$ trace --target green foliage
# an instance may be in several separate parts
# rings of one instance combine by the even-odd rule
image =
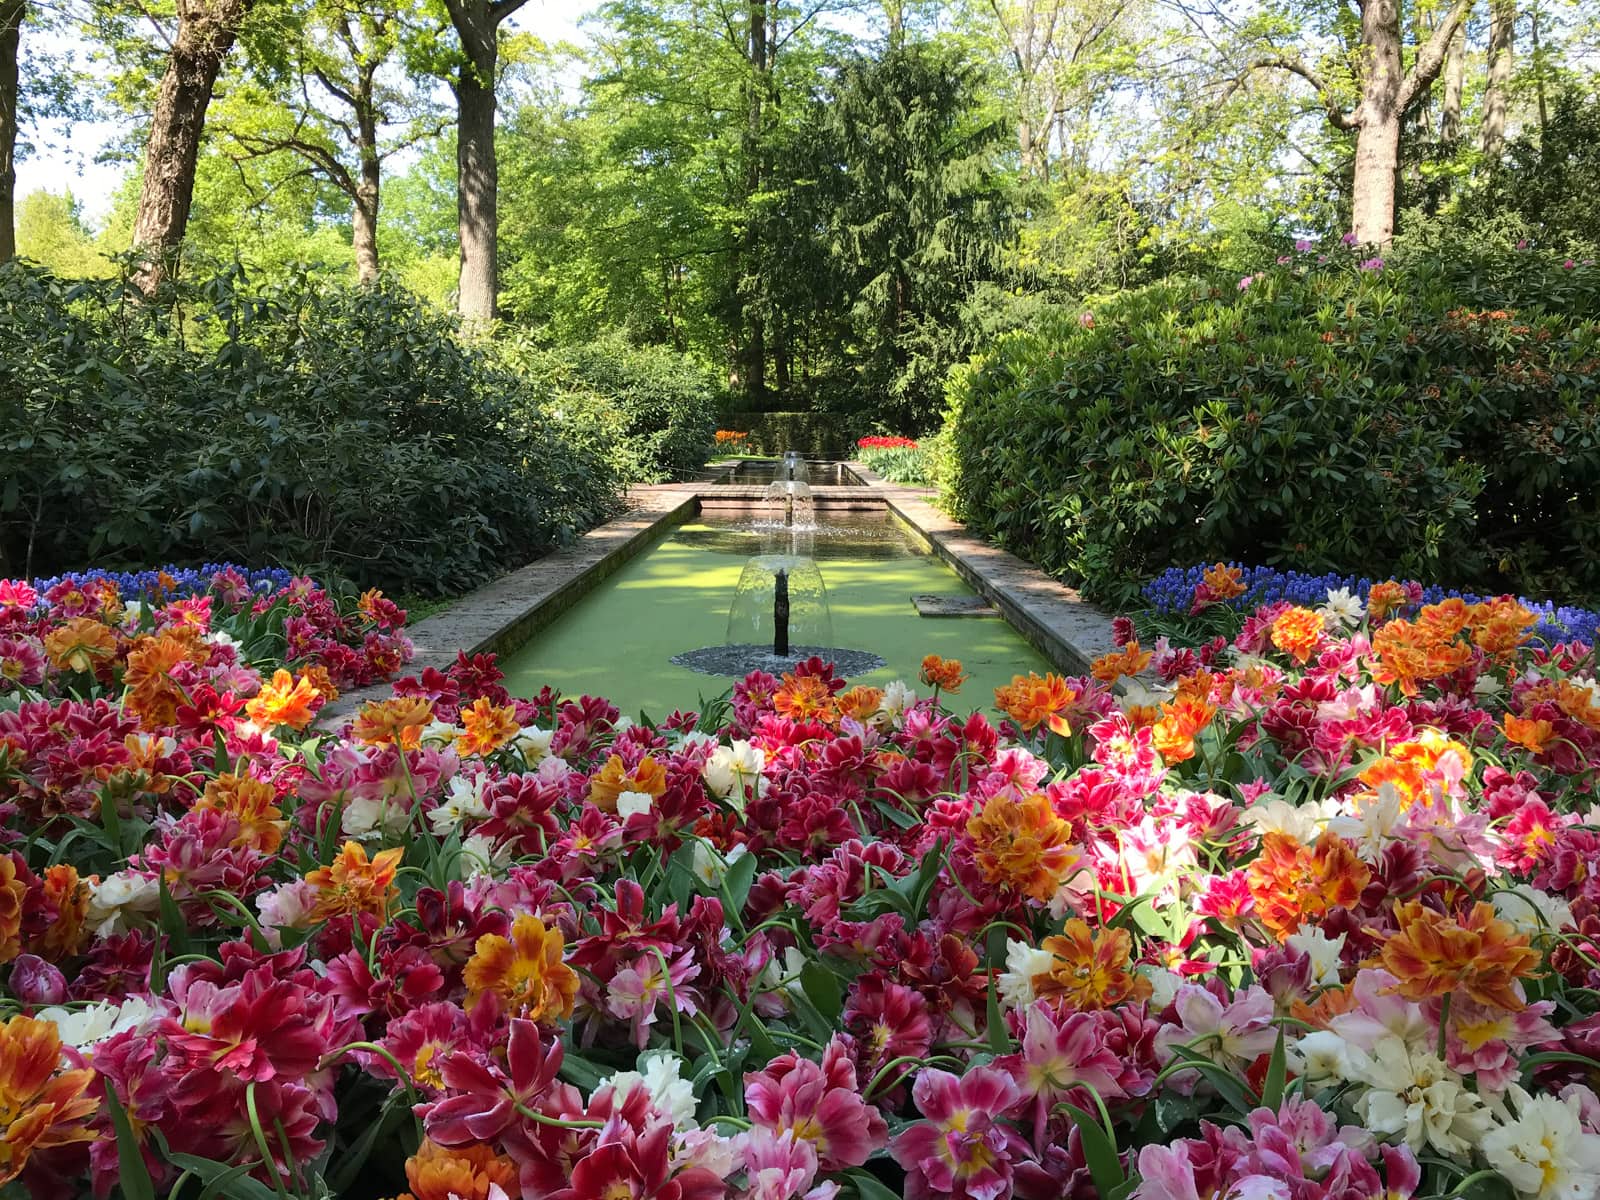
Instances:
[[[604,458],[576,443],[546,394],[458,342],[448,321],[393,287],[354,289],[295,275],[272,285],[252,284],[238,268],[209,275],[191,272],[154,304],[140,303],[122,279],[71,284],[22,264],[0,269],[0,447],[8,467],[0,505],[0,573],[25,576],[68,568],[229,559],[325,570],[397,591],[460,591],[524,561],[600,520],[612,506],[618,478]]]
[[[525,346],[508,348],[503,354],[528,380],[552,397],[545,408],[558,407],[569,425],[587,424],[596,444],[622,478],[631,482],[658,482],[685,478],[700,470],[711,450],[716,423],[717,399],[712,375],[689,359],[661,346],[632,346],[621,333],[614,332],[587,343],[540,351]]]
[[[897,448],[860,448],[856,456],[861,463],[889,482],[912,486],[930,486],[935,481],[926,451],[919,448],[901,447]]]
[[[93,236],[82,219],[80,202],[69,192],[58,194],[40,190],[22,197],[17,206],[15,230],[18,254],[63,275],[78,276],[110,274],[112,265],[96,251]]]
[[[1600,364],[1596,358],[1600,271],[1508,247],[1397,252],[1382,271],[1365,270],[1342,252],[1320,267],[1307,255],[1249,280],[1180,278],[1122,295],[1094,311],[1091,328],[1067,310],[1028,333],[1012,333],[952,376],[946,437],[935,452],[942,488],[960,514],[1016,551],[1110,601],[1127,599],[1142,577],[1173,563],[1236,559],[1302,568],[1384,572],[1536,594],[1600,590]]]

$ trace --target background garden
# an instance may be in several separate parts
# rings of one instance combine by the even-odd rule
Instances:
[[[1595,429],[1600,24],[1577,2],[1409,3],[1365,24],[1338,4],[1024,0],[949,4],[607,3],[587,17],[582,45],[540,38],[540,14],[517,3],[273,0],[172,6],[66,0],[0,9],[0,61],[0,181],[0,279],[0,570],[25,577],[80,567],[230,559],[305,567],[418,595],[459,592],[599,521],[629,483],[680,477],[702,463],[717,428],[746,432],[749,448],[841,453],[869,434],[919,439],[918,447],[875,451],[898,479],[938,485],[953,512],[1102,600],[1122,602],[1163,568],[1223,558],[1318,571],[1358,569],[1578,601],[1595,596]],[[17,197],[12,161],[61,161],[62,144],[99,137],[122,182],[86,214],[69,174]]]

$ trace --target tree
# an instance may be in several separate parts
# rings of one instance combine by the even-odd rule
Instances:
[[[457,100],[457,197],[460,249],[459,311],[469,322],[484,323],[496,318],[498,298],[498,167],[495,142],[496,96],[500,27],[528,0],[445,0],[446,10],[459,39],[461,58],[452,86]]]
[[[1242,46],[1248,54],[1242,70],[1229,81],[1228,95],[1244,86],[1250,74],[1261,71],[1285,72],[1308,83],[1327,121],[1334,129],[1355,134],[1351,196],[1351,229],[1359,243],[1386,247],[1394,236],[1397,181],[1404,117],[1438,77],[1450,44],[1465,17],[1472,0],[1453,0],[1424,40],[1409,48],[1403,44],[1402,0],[1358,0],[1359,26],[1352,32],[1342,27],[1347,10],[1337,9],[1331,33],[1347,42],[1356,33],[1347,53],[1327,53],[1320,64],[1282,45],[1283,25],[1251,25]],[[1303,32],[1291,24],[1290,34]]]
[[[14,216],[15,171],[20,91],[19,61],[21,28],[26,11],[25,0],[0,0],[0,263],[15,257]]]
[[[348,199],[352,216],[352,245],[360,281],[371,284],[379,273],[378,227],[384,161],[437,136],[444,124],[415,71],[406,64],[407,43],[420,33],[415,12],[404,6],[363,0],[317,0],[298,16],[286,64],[260,63],[252,86],[237,88],[223,103],[218,118],[244,160],[284,153],[303,159],[306,170],[328,182]]]
[[[181,245],[189,218],[204,124],[220,70],[256,0],[176,0],[177,34],[170,42],[166,64],[155,99],[145,151],[141,191],[133,233],[134,246],[148,256],[148,262],[136,278],[146,293],[154,290],[166,271],[165,259]]]
[[[80,277],[106,274],[109,263],[96,252],[93,235],[82,220],[81,205],[70,192],[58,194],[37,190],[23,197],[16,209],[16,249],[20,256],[39,263],[64,277]]]
[[[1482,138],[1483,155],[1491,170],[1496,166],[1504,149],[1509,86],[1511,78],[1516,15],[1515,0],[1489,0],[1490,28],[1486,70],[1487,77],[1483,103]]]
[[[1464,27],[1456,32],[1449,44],[1444,72],[1444,92],[1440,112],[1439,139],[1447,147],[1455,146],[1460,137],[1465,61],[1465,32]]]

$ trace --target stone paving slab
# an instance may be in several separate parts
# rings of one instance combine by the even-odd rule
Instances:
[[[994,605],[1043,656],[1063,672],[1074,675],[1087,674],[1094,659],[1117,648],[1112,634],[1112,615],[1085,601],[1075,590],[1051,578],[1032,564],[968,533],[965,526],[929,504],[931,490],[894,486],[856,461],[846,465],[884,498],[889,509],[929,548]]]
[[[984,596],[941,595],[937,594],[917,594],[910,598],[919,616],[930,618],[991,618],[1000,615]]]
[[[662,528],[692,516],[697,506],[695,486],[637,488],[629,493],[629,507],[623,515],[582,535],[574,542],[488,584],[407,629],[417,653],[404,672],[416,675],[429,666],[442,670],[455,661],[458,653],[506,652],[521,645],[603,579],[645,548]],[[349,718],[368,700],[387,698],[391,687],[386,683],[344,695],[319,715],[319,723],[330,726]]]

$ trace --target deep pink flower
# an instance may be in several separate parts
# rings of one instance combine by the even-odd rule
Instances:
[[[442,1100],[417,1107],[417,1113],[423,1118],[428,1137],[444,1146],[492,1140],[519,1121],[518,1106],[535,1109],[554,1081],[564,1056],[560,1038],[554,1036],[546,1047],[537,1026],[529,1020],[513,1019],[510,1023],[505,1071],[471,1051],[457,1051],[446,1056],[438,1072],[444,1085],[452,1094]]]
[[[924,1119],[904,1130],[890,1145],[890,1154],[907,1172],[907,1200],[947,1196],[955,1200],[997,1200],[1010,1194],[1013,1161],[1027,1156],[1026,1143],[1000,1119],[1022,1099],[1013,1077],[994,1067],[975,1067],[960,1078],[946,1071],[929,1069],[921,1072],[913,1086],[913,1098]]]
[[[835,1170],[862,1165],[887,1140],[887,1127],[882,1115],[859,1095],[852,1045],[843,1035],[836,1035],[825,1048],[821,1065],[790,1052],[770,1062],[764,1071],[745,1075],[746,1104],[753,1124],[780,1134],[789,1131],[813,1144],[823,1170]]]

